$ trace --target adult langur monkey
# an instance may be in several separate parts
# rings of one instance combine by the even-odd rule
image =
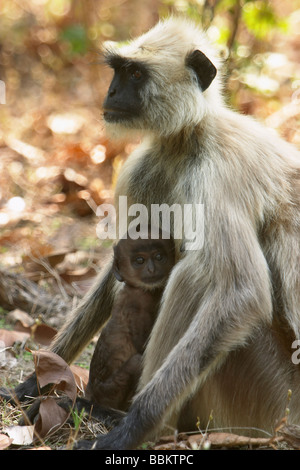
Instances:
[[[168,421],[184,429],[194,429],[197,416],[205,427],[212,409],[215,426],[253,427],[271,431],[285,412],[288,388],[293,392],[290,404],[290,422],[300,423],[300,370],[291,360],[293,340],[300,337],[300,211],[300,157],[295,148],[253,120],[228,109],[222,98],[220,73],[216,74],[219,62],[201,31],[187,21],[169,18],[124,47],[107,46],[105,53],[106,61],[115,71],[104,105],[104,118],[108,126],[117,134],[131,129],[145,132],[145,140],[124,165],[116,189],[116,204],[120,195],[128,196],[128,206],[134,203],[145,204],[150,209],[151,204],[184,204],[203,203],[205,215],[205,240],[201,250],[180,252],[181,240],[177,240],[177,253],[179,260],[172,272],[164,293],[161,309],[145,353],[143,372],[138,392],[125,418],[111,431],[92,443],[95,449],[133,449]],[[110,265],[59,333],[51,349],[70,363],[110,315],[115,285]],[[30,389],[30,381],[15,389],[19,396]],[[90,447],[88,442],[81,441],[78,448]]]

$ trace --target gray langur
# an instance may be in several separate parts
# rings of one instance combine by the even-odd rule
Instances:
[[[160,310],[145,352],[144,365],[138,391],[124,419],[106,435],[99,436],[94,442],[79,441],[77,448],[116,449],[133,449],[169,422],[181,429],[195,429],[197,417],[204,428],[213,409],[214,426],[260,428],[272,432],[277,421],[284,415],[288,390],[292,390],[289,421],[300,424],[300,370],[291,360],[293,340],[300,337],[300,195],[300,155],[294,147],[251,118],[237,113],[226,106],[222,97],[220,63],[204,35],[196,26],[185,20],[171,18],[161,22],[145,34],[123,46],[108,45],[105,52],[106,61],[115,71],[104,105],[104,117],[109,131],[116,134],[138,130],[144,134],[143,142],[128,159],[122,169],[115,192],[117,202],[120,195],[128,196],[128,204],[142,203],[150,210],[151,204],[204,204],[204,247],[195,251],[180,252],[181,240],[175,240],[178,260],[166,285]],[[115,292],[115,285],[110,264],[59,333],[51,349],[70,363],[110,316]],[[32,382],[26,382],[17,391],[20,397]]]

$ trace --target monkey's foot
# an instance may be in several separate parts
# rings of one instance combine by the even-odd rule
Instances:
[[[93,445],[98,441],[94,440],[83,440],[76,442],[73,447],[73,450],[93,450]]]
[[[81,440],[75,443],[74,447],[73,445],[73,450],[122,450],[119,446],[113,443],[108,433],[108,435],[104,435],[98,436],[96,440]]]
[[[102,436],[98,436],[96,440],[81,440],[76,443],[73,447],[73,450],[120,450],[119,446],[115,446],[114,443],[112,443],[110,438],[107,439],[105,434]]]
[[[35,373],[34,373],[26,379],[26,381],[18,385],[15,389],[11,390],[4,388],[0,387],[0,397],[4,398],[7,401],[14,405],[28,401],[29,397],[36,397],[40,394],[37,385],[37,381]]]
[[[9,402],[13,400],[13,392],[6,388],[2,387],[0,387],[0,397],[6,401]]]
[[[128,447],[119,434],[117,428],[113,428],[109,433],[105,434],[101,434],[97,436],[96,440],[81,440],[76,442],[72,450],[124,450]]]

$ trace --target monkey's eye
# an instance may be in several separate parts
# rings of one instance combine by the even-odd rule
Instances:
[[[140,70],[136,69],[131,73],[131,77],[135,80],[140,80],[142,76],[142,72]]]
[[[155,256],[155,260],[160,261],[163,259],[163,255],[161,253],[157,253]]]
[[[142,264],[144,263],[144,258],[142,257],[137,257],[135,260],[136,263],[141,265]]]

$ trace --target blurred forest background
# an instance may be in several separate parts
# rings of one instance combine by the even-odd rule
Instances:
[[[251,114],[300,148],[300,0],[0,0],[0,328],[7,328],[8,321],[17,322],[20,316],[10,318],[8,313],[17,310],[54,328],[59,327],[71,305],[86,292],[110,251],[111,243],[99,241],[96,234],[97,218],[94,212],[99,204],[112,201],[114,185],[119,170],[136,142],[114,143],[106,139],[101,114],[101,106],[112,74],[101,62],[101,43],[105,40],[125,40],[145,32],[160,19],[172,13],[189,17],[206,29],[209,37],[219,48],[224,60],[226,82],[225,93],[227,102],[242,113]],[[12,379],[12,361],[0,354],[0,366]],[[7,348],[15,342],[0,332],[0,339]],[[22,319],[23,327],[13,328],[25,332],[26,320]],[[48,344],[44,336],[40,344]],[[14,368],[14,374],[21,372]]]
[[[171,14],[178,14],[191,18],[206,29],[209,37],[219,48],[224,60],[226,83],[225,92],[228,103],[243,113],[250,114],[277,130],[288,140],[300,145],[299,121],[300,117],[300,0],[141,0],[1,0],[0,5],[0,308],[10,310],[16,307],[23,307],[32,314],[45,314],[45,306],[29,304],[19,299],[15,286],[17,278],[9,278],[8,273],[22,275],[37,286],[49,289],[68,301],[82,295],[101,266],[110,244],[101,242],[96,235],[97,218],[95,214],[96,207],[103,202],[111,202],[116,175],[135,143],[112,143],[105,136],[101,114],[101,105],[112,74],[101,62],[101,43],[105,40],[123,40],[140,34],[149,28],[159,19]],[[52,323],[57,326],[61,320],[47,301]]]

